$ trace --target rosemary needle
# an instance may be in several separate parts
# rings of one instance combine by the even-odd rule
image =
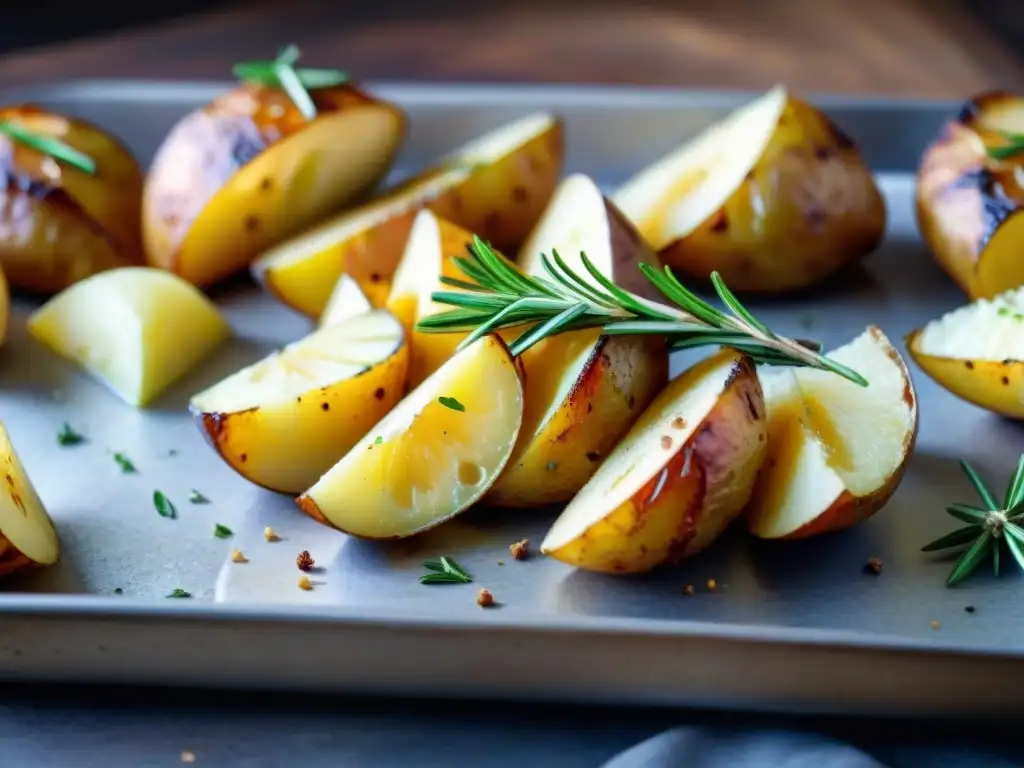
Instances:
[[[476,235],[467,248],[469,257],[453,257],[456,264],[468,280],[441,277],[443,284],[460,290],[434,292],[432,300],[455,308],[421,319],[416,330],[429,333],[470,332],[460,345],[464,347],[490,332],[515,326],[528,327],[510,346],[511,353],[517,356],[545,338],[573,330],[600,327],[604,334],[662,335],[673,350],[705,346],[729,346],[748,355],[757,364],[808,367],[831,371],[863,387],[869,383],[857,372],[825,356],[816,345],[779,336],[747,310],[716,272],[712,274],[712,284],[727,312],[713,306],[682,285],[667,267],[663,270],[641,263],[641,272],[672,305],[651,301],[621,289],[596,268],[584,253],[580,261],[593,280],[588,281],[574,271],[556,251],[542,257],[547,276],[526,276]]]
[[[299,68],[295,66],[301,55],[299,48],[293,44],[282,49],[273,61],[249,61],[235,64],[232,71],[239,80],[257,85],[283,89],[291,100],[308,121],[317,116],[317,109],[309,92],[316,89],[332,87],[346,83],[350,79],[347,73],[340,70],[328,69]]]

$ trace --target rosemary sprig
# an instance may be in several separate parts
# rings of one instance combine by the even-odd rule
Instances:
[[[10,120],[0,121],[0,132],[12,140],[31,148],[57,161],[64,163],[90,175],[94,175],[97,170],[96,162],[89,156],[51,135],[30,130],[24,126]]]
[[[958,503],[950,505],[946,511],[953,517],[967,524],[924,546],[921,551],[929,552],[970,545],[956,563],[947,580],[947,586],[951,587],[967,578],[987,557],[992,556],[994,575],[999,576],[1002,541],[1006,542],[1007,548],[1019,567],[1024,571],[1024,455],[1022,455],[1011,478],[1001,505],[978,473],[966,462],[961,461],[960,465],[982,501],[982,507]]]
[[[274,60],[241,62],[235,65],[232,70],[235,77],[242,81],[262,86],[282,88],[306,119],[310,120],[316,117],[318,111],[308,91],[343,84],[350,79],[348,74],[342,71],[332,69],[298,68],[294,66],[302,55],[297,45],[291,44],[282,49]]]
[[[639,334],[664,336],[673,350],[713,345],[728,346],[748,354],[758,364],[811,367],[830,371],[864,387],[868,382],[853,370],[821,354],[819,345],[778,336],[749,312],[731,292],[717,273],[712,273],[712,285],[730,315],[704,301],[680,283],[667,267],[663,271],[642,263],[639,269],[661,294],[678,307],[654,302],[620,288],[599,271],[583,252],[580,260],[592,279],[588,281],[574,271],[556,251],[542,257],[547,276],[530,276],[522,273],[477,236],[467,247],[469,257],[454,257],[454,261],[469,280],[441,277],[443,284],[460,290],[434,292],[433,301],[456,308],[424,318],[416,324],[419,331],[432,333],[469,332],[461,347],[491,332],[515,326],[528,327],[509,347],[513,355],[519,355],[542,339],[572,330],[600,327],[606,335]]]
[[[1007,141],[1007,144],[995,147],[986,147],[986,152],[992,159],[1001,160],[1007,159],[1024,152],[1024,134],[1002,131],[997,131],[998,134]]]
[[[447,557],[442,557],[425,561],[422,566],[431,572],[420,577],[420,584],[465,583],[472,583],[472,577],[459,564]]]

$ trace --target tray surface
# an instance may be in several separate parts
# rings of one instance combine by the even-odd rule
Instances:
[[[543,627],[586,631],[609,619],[620,629],[748,636],[767,640],[1020,654],[1024,612],[1010,594],[1020,588],[1018,574],[976,576],[959,589],[944,588],[949,560],[920,554],[920,545],[953,527],[942,508],[973,496],[955,461],[966,457],[997,484],[1004,481],[1023,445],[1021,428],[958,400],[911,367],[922,414],[917,449],[900,489],[884,510],[857,529],[800,543],[760,542],[736,530],[698,558],[644,577],[612,578],[589,574],[541,557],[515,563],[507,545],[525,537],[538,544],[555,513],[478,510],[414,541],[373,545],[324,529],[298,513],[291,500],[253,487],[230,471],[207,447],[185,411],[188,395],[306,332],[309,324],[247,285],[236,285],[215,295],[239,336],[221,357],[202,367],[149,410],[137,412],[27,338],[23,321],[34,305],[16,300],[0,373],[0,414],[62,535],[66,554],[60,565],[3,583],[0,610],[40,612],[50,615],[218,616],[199,605],[200,600],[264,606],[260,619],[299,615],[330,622],[364,615],[387,621],[420,620],[428,625]],[[829,349],[851,339],[869,323],[877,324],[902,348],[903,335],[966,300],[925,251],[914,226],[912,168],[951,105],[821,101],[835,120],[858,141],[878,175],[888,205],[889,229],[884,247],[822,291],[785,301],[753,301],[750,308],[782,334],[819,337]],[[743,96],[607,89],[380,86],[378,91],[403,103],[411,115],[411,138],[396,172],[401,175],[482,131],[534,109],[555,109],[567,118],[567,171],[585,171],[608,188],[743,100]],[[5,94],[5,101],[30,99],[97,121],[121,136],[146,161],[178,116],[217,93],[217,86],[128,83],[96,83]],[[417,583],[421,559],[442,554],[454,556],[476,576],[474,586],[431,589]],[[311,593],[297,589],[294,558],[307,548],[321,567]],[[64,420],[89,437],[87,445],[59,449],[54,436]],[[163,519],[152,510],[152,490],[161,489],[178,505],[178,520]],[[476,586],[487,586],[501,603],[500,611],[484,612],[474,605]],[[121,475],[110,453],[123,450],[136,462],[138,475]],[[177,586],[201,599],[191,603],[158,599]],[[240,547],[251,560],[246,566],[224,563],[228,547]],[[870,556],[885,561],[882,575],[867,575],[862,568]],[[211,505],[193,506],[185,501],[192,487],[211,498]],[[213,538],[214,522],[235,529],[230,543]],[[272,525],[285,540],[270,544],[262,539],[263,526]],[[127,597],[96,598],[74,593],[109,595],[119,587]],[[698,594],[684,598],[681,587],[693,583]],[[691,359],[676,356],[673,374]],[[713,593],[702,587],[712,577],[719,586]]]

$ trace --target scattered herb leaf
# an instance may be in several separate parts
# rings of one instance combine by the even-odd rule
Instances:
[[[189,495],[188,500],[191,504],[206,504],[210,503],[208,498],[206,497],[196,489],[192,489]]]
[[[119,465],[121,472],[125,474],[136,473],[137,471],[135,466],[131,460],[123,452],[117,452],[113,454],[114,461]]]
[[[168,598],[190,598],[192,597],[191,593],[183,589],[179,588],[174,588],[171,593],[166,596]]]
[[[383,440],[382,436],[378,435],[375,440],[374,443],[376,445],[381,445],[383,441]]]
[[[424,560],[423,567],[432,572],[420,577],[420,584],[465,583],[472,583],[472,578],[470,574],[452,559],[443,556],[436,559]]]
[[[464,405],[455,398],[447,396],[442,396],[437,399],[439,403],[446,407],[459,412],[463,412],[466,410]]]
[[[1001,160],[1009,158],[1024,151],[1024,134],[1002,131],[997,132],[1008,142],[1006,145],[995,147],[986,147],[987,154],[994,159]]]
[[[224,539],[229,538],[233,535],[233,531],[229,528],[221,524],[215,524],[214,534],[217,538]]]
[[[153,494],[153,503],[156,510],[160,516],[167,518],[176,519],[176,510],[172,502],[166,496],[162,491],[155,490]]]
[[[233,67],[233,74],[242,81],[267,87],[278,87],[285,91],[290,99],[307,120],[311,120],[317,116],[317,108],[309,92],[310,89],[330,87],[344,83],[349,79],[347,74],[339,70],[298,68],[294,66],[301,56],[299,48],[293,44],[282,49],[273,61],[263,61],[241,62]]]
[[[31,148],[55,160],[75,168],[87,174],[96,174],[96,163],[91,157],[67,144],[56,137],[49,134],[37,132],[17,123],[9,121],[0,121],[0,132],[14,141]]]
[[[60,430],[57,435],[57,441],[60,446],[72,446],[85,442],[85,437],[73,429],[68,422],[64,422]]]
[[[994,575],[999,576],[1002,547],[1004,540],[1017,565],[1024,571],[1024,455],[1022,455],[1009,482],[1002,504],[998,503],[994,495],[977,472],[966,462],[959,463],[984,504],[982,508],[960,503],[951,504],[946,510],[949,515],[968,524],[925,545],[921,551],[930,552],[970,544],[955,564],[946,584],[951,587],[961,582],[974,572],[988,557],[992,558]]]

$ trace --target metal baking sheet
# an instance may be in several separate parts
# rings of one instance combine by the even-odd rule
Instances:
[[[922,417],[917,449],[897,496],[874,519],[854,530],[801,543],[758,542],[736,531],[693,561],[643,577],[611,578],[575,571],[548,559],[512,562],[506,547],[525,536],[538,543],[554,513],[478,510],[417,540],[385,545],[352,540],[301,517],[289,499],[251,487],[214,457],[184,411],[189,394],[305,332],[309,325],[245,284],[215,294],[240,337],[220,358],[199,369],[147,412],[132,409],[31,341],[22,327],[32,304],[16,301],[9,342],[0,351],[0,414],[62,535],[66,553],[61,565],[4,583],[0,595],[0,675],[6,678],[110,681],[679,704],[820,711],[922,714],[1003,712],[1019,699],[1024,611],[1016,599],[1019,575],[976,576],[959,589],[944,588],[949,561],[919,554],[920,545],[950,528],[943,506],[972,496],[955,460],[969,457],[984,474],[1002,482],[1024,445],[1021,427],[960,402],[914,370]],[[753,309],[783,334],[818,336],[828,347],[844,343],[871,321],[894,339],[965,301],[919,243],[912,216],[912,174],[920,153],[956,105],[815,99],[857,142],[879,177],[888,204],[889,230],[885,245],[862,266],[811,297],[752,303]],[[413,131],[396,173],[407,173],[472,136],[532,110],[553,109],[567,120],[567,171],[586,171],[609,188],[746,99],[747,94],[708,94],[643,89],[379,84],[376,90],[407,108]],[[223,85],[90,82],[2,94],[4,102],[31,100],[97,121],[120,135],[144,162],[179,115],[213,97]],[[475,574],[475,586],[428,590],[416,582],[422,558],[439,554],[453,555]],[[322,568],[310,593],[296,588],[294,557],[308,548]],[[61,449],[54,436],[64,420],[89,437],[88,444]],[[150,497],[159,488],[178,506],[178,520],[157,517]],[[501,606],[484,612],[474,604],[476,585],[491,589]],[[140,468],[137,475],[121,475],[110,452],[126,451]],[[237,531],[231,543],[212,537],[215,522]],[[224,562],[232,545],[251,558],[245,566]],[[880,577],[862,572],[869,556],[885,561]],[[175,586],[194,593],[193,601],[162,599]],[[186,503],[192,487],[211,498],[209,506]],[[261,535],[269,524],[284,540],[268,544]],[[713,593],[699,587],[713,577],[719,586]],[[694,597],[681,595],[688,583],[699,585]]]

